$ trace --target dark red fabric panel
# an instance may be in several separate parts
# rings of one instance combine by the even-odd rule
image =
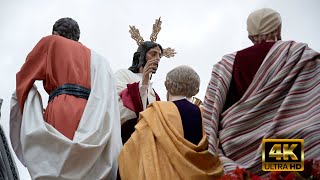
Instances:
[[[153,89],[155,93],[156,99],[156,101],[160,101],[160,98],[154,89]]]
[[[132,102],[134,107],[134,112],[136,112],[138,118],[139,116],[139,112],[143,111],[143,107],[142,105],[141,98],[139,90],[139,83],[137,82],[131,84],[127,84],[127,88],[129,93],[131,97]]]
[[[131,119],[122,124],[121,129],[121,134],[123,145],[131,136],[131,135],[135,130],[135,128],[134,128],[137,123],[137,119],[139,118],[139,113],[143,111],[143,107],[139,90],[139,83],[137,82],[131,84],[127,84],[127,89],[124,90],[120,95],[121,98],[123,102],[123,105],[129,109],[135,112],[137,116],[137,118]],[[158,101],[161,100],[160,99],[157,93],[155,92],[157,102]]]
[[[135,111],[134,104],[132,100],[131,96],[128,90],[129,89],[126,89],[122,91],[120,95],[121,99],[122,99],[123,103],[124,106],[132,111]]]
[[[232,78],[224,109],[225,110],[232,106],[235,103],[240,100],[250,85],[255,75],[266,56],[271,48],[276,42],[261,42],[263,43],[256,44],[250,47],[237,52],[234,63],[233,67]]]

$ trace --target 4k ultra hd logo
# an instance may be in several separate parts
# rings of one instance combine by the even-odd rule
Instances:
[[[262,170],[265,171],[303,171],[304,169],[304,140],[302,139],[263,139],[262,144]]]

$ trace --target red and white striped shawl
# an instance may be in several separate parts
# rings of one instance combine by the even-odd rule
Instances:
[[[260,175],[263,174],[261,164],[261,143],[263,138],[303,138],[305,142],[305,159],[320,159],[320,54],[309,48],[306,44],[298,43],[291,41],[286,42],[278,41],[271,49],[267,55],[246,92],[240,100],[224,112],[222,112],[227,95],[232,76],[233,64],[236,53],[231,54],[224,56],[222,60],[213,67],[211,79],[208,86],[204,101],[204,124],[209,143],[209,151],[215,155],[219,154],[220,159],[224,165],[225,171],[227,174],[238,166]]]

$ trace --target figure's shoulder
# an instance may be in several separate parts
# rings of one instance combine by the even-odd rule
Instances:
[[[115,74],[116,75],[130,75],[135,74],[133,72],[127,69],[120,69],[116,71]]]
[[[41,45],[45,45],[49,44],[55,40],[52,38],[52,35],[49,36],[47,36],[43,37],[39,40],[37,44],[38,46]]]
[[[234,59],[237,53],[238,52],[232,52],[234,53],[227,54],[222,57],[222,60],[227,59]]]
[[[33,51],[43,50],[44,49],[48,49],[48,47],[51,47],[53,45],[55,41],[54,36],[53,38],[51,34],[50,36],[46,36],[41,38],[37,43],[35,47],[34,46]]]
[[[50,42],[57,41],[63,41],[67,40],[67,39],[61,36],[55,35],[50,35],[43,37],[40,41]]]
[[[174,105],[175,104],[171,101],[154,101],[156,102],[152,102],[159,105],[160,106]]]
[[[224,65],[222,66],[232,64],[234,60],[237,53],[238,52],[234,52],[229,54],[224,55],[220,61],[213,66],[219,66]]]
[[[294,52],[300,51],[304,51],[305,53],[303,54],[308,54],[310,53],[314,55],[312,56],[316,56],[319,57],[320,53],[317,51],[311,48],[307,43],[299,42],[297,42],[292,40],[290,41],[283,41],[277,42],[274,49],[281,49],[281,48],[286,46],[289,47],[289,51]]]
[[[67,46],[71,46],[77,48],[85,48],[89,49],[81,43],[77,41],[72,40],[58,35],[48,35],[50,36],[46,36],[41,39],[40,42],[50,44],[52,46],[62,46],[60,47]]]
[[[176,105],[173,102],[169,101],[154,101],[154,103],[153,101],[149,107],[153,107],[155,109],[159,109],[160,111],[160,108],[162,112],[167,111],[169,112],[170,111],[174,109],[176,109]]]
[[[117,70],[114,74],[114,76],[116,80],[116,82],[126,83],[130,83],[132,81],[132,77],[134,77],[134,73],[127,69],[121,69]]]
[[[296,47],[298,46],[301,47],[307,47],[308,49],[308,45],[307,43],[292,41],[294,40],[291,40],[287,41],[279,41],[275,44],[278,46],[289,46],[287,45]]]

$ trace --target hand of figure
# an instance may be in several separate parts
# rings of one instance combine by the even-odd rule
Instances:
[[[148,85],[150,78],[151,73],[155,73],[158,67],[159,59],[151,59],[150,61],[149,59],[143,69],[143,74],[142,85]]]

